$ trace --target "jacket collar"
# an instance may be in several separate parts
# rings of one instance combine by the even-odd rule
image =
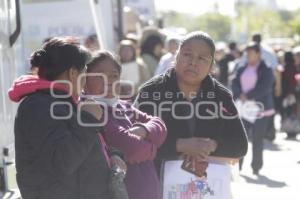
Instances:
[[[57,95],[63,95],[65,96],[68,92],[68,91],[65,85],[51,81],[45,80],[33,75],[25,75],[16,79],[13,83],[11,87],[8,91],[8,95],[11,101],[15,102],[19,102],[20,101],[25,97],[31,94],[42,91]],[[77,96],[71,96],[72,100],[76,105],[77,102]]]
[[[165,76],[169,90],[172,92],[180,92],[180,90],[177,83],[177,80],[175,68],[170,68],[165,74]],[[203,92],[215,91],[215,86],[216,88],[215,82],[212,76],[209,74],[202,82],[202,83],[201,87],[197,93],[197,98],[199,98],[202,91]]]

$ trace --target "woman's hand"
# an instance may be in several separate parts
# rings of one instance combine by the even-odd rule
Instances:
[[[244,102],[248,100],[247,96],[245,94],[241,94],[240,97],[239,97],[242,102]]]
[[[217,146],[217,142],[214,140],[207,138],[203,138],[191,137],[193,138],[178,139],[176,144],[176,148],[178,152],[180,152],[189,156],[193,156],[194,157],[198,160],[205,160],[209,154],[210,154],[216,150]]]
[[[85,101],[84,104],[81,105],[81,110],[84,111],[85,111],[93,115],[97,120],[101,120],[103,113],[103,111],[99,104],[96,101],[89,99]]]
[[[120,168],[125,174],[127,171],[127,166],[125,162],[118,156],[116,155],[114,155],[110,157],[111,163],[112,163],[112,167],[116,166],[116,167]]]
[[[132,134],[136,135],[137,136],[141,139],[145,139],[147,137],[147,133],[148,133],[146,129],[144,127],[140,126],[135,126],[131,128],[130,128],[129,132]]]

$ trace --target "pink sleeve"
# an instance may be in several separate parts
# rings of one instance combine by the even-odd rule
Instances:
[[[133,107],[133,108],[135,115],[133,123],[133,126],[142,126],[147,130],[148,134],[146,140],[148,140],[156,146],[159,147],[162,145],[166,138],[167,134],[167,129],[164,122],[158,117],[154,117],[142,112],[137,109]]]
[[[156,156],[157,148],[154,144],[151,143],[146,140],[142,140],[137,136],[130,133],[129,130],[112,122],[110,122],[106,125],[104,134],[107,142],[111,146],[116,148],[121,151],[124,155],[126,161],[132,164],[134,163],[138,163],[149,160],[153,160]]]

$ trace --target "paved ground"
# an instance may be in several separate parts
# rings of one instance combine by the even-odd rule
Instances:
[[[252,174],[252,170],[250,166],[251,156],[251,143],[249,146],[249,151],[245,159],[243,170],[239,174],[237,170],[237,178],[232,187],[234,199],[300,199],[300,134],[296,140],[287,140],[285,133],[277,133],[276,139],[273,143],[265,140],[264,166],[260,173],[260,176],[256,176]],[[278,127],[280,121],[276,120],[276,126]],[[9,172],[12,178],[14,176],[14,172]]]
[[[249,151],[245,159],[244,168],[240,173],[240,177],[238,178],[236,183],[233,184],[234,199],[300,199],[300,135],[294,140],[287,140],[285,133],[277,133],[277,136],[274,142],[265,141],[264,164],[263,168],[260,173],[260,176],[256,176],[252,174],[252,170],[250,165],[252,154],[250,143]]]

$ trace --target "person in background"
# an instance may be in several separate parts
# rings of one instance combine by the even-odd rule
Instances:
[[[140,54],[139,43],[138,43],[139,41],[138,36],[136,34],[132,33],[127,33],[124,39],[125,40],[129,40],[133,43],[134,47],[136,50],[136,55],[139,56]]]
[[[219,62],[220,71],[219,78],[220,81],[224,86],[228,87],[229,69],[229,63],[234,61],[235,60],[239,57],[239,54],[236,42],[230,42],[228,46],[229,50],[229,52],[225,54],[225,55]]]
[[[274,86],[275,87],[274,91],[278,91],[278,89],[279,83],[278,85],[279,80],[277,79],[279,74],[277,71],[278,67],[278,59],[276,54],[272,48],[264,44],[262,44],[262,37],[260,33],[254,33],[252,36],[252,41],[257,43],[258,44],[259,44],[261,51],[261,56],[267,66],[271,67],[273,70],[274,75],[275,79]],[[265,136],[268,140],[273,141],[275,138],[275,131],[274,118],[274,114],[273,116],[268,118],[268,127]]]
[[[138,88],[151,77],[145,65],[138,62],[136,54],[136,50],[132,41],[128,40],[123,40],[120,42],[119,55],[122,68],[121,79],[121,80],[128,81],[130,82],[125,83],[127,82],[122,82],[121,85],[121,95],[127,95],[131,98],[136,96]]]
[[[167,53],[161,57],[160,61],[157,68],[156,68],[154,76],[155,75],[159,75],[165,73],[169,68],[174,66],[175,57],[180,43],[179,39],[175,38],[170,38],[169,40],[168,38],[167,45],[168,49],[168,53]]]
[[[273,95],[274,99],[274,106],[276,113],[280,113],[281,109],[282,99],[282,75],[284,64],[284,51],[278,51],[277,54],[278,61],[278,65],[273,71],[275,80],[274,87],[274,91]],[[266,133],[265,138],[270,141],[274,141],[276,137],[276,131],[274,122],[275,114],[273,116],[269,118],[269,120],[268,129]]]
[[[254,33],[252,36],[252,41],[258,44],[261,50],[261,57],[262,59],[268,67],[272,68],[272,70],[276,70],[274,69],[278,66],[278,62],[277,57],[272,48],[271,48],[262,42],[262,37],[260,33]],[[245,65],[247,61],[247,57],[246,52],[244,52],[242,57],[239,63],[240,66],[244,66]]]
[[[278,61],[278,65],[275,70],[274,72],[275,80],[274,96],[275,98],[275,108],[277,112],[280,112],[281,110],[282,98],[282,94],[283,90],[282,87],[282,75],[284,71],[285,61],[285,52],[282,50],[281,50],[277,52]]]
[[[259,172],[263,165],[263,139],[266,133],[268,126],[268,118],[272,116],[275,112],[274,107],[273,95],[274,81],[274,77],[272,69],[265,64],[261,57],[260,45],[254,42],[250,42],[246,47],[247,59],[247,63],[242,67],[238,69],[235,77],[232,83],[232,88],[233,94],[235,99],[239,99],[243,102],[249,101],[254,101],[263,105],[263,109],[258,113],[257,118],[253,123],[244,120],[245,127],[248,134],[252,133],[252,145],[253,143],[252,152],[252,160],[251,167],[252,165],[253,174],[259,175]],[[241,159],[240,164],[240,170],[242,169],[243,159]]]
[[[84,46],[92,53],[100,49],[100,45],[96,34],[92,34],[90,35],[86,38],[84,42]]]
[[[252,41],[257,43],[258,44],[259,44],[261,51],[261,58],[263,59],[267,66],[271,67],[274,71],[278,65],[278,60],[276,55],[273,49],[266,45],[262,43],[262,37],[260,33],[254,33],[252,36]]]
[[[295,77],[295,76],[298,72],[296,67],[295,62],[294,56],[292,51],[286,51],[284,54],[284,70],[282,74],[282,104],[281,114],[283,123],[285,119],[293,117],[297,115],[296,94],[296,87],[297,83]],[[297,133],[298,132],[286,132],[287,134],[287,138],[292,139],[296,137]]]
[[[296,95],[297,111],[297,117],[300,122],[300,79],[295,77],[293,78],[296,78]],[[296,46],[293,50],[293,52],[297,74],[298,74],[300,73],[300,46]],[[293,136],[290,138],[295,138],[296,136],[296,134],[292,135],[294,136],[290,135]],[[298,76],[300,75],[298,75],[296,75]],[[298,131],[297,133],[299,133]]]
[[[89,65],[86,72],[91,73],[101,73],[107,77],[107,83],[97,77],[88,77],[85,92],[88,95],[94,96],[97,101],[104,103],[108,110],[108,122],[104,128],[104,135],[106,140],[111,146],[115,147],[124,153],[125,159],[128,164],[128,169],[125,181],[128,193],[130,199],[160,199],[160,185],[158,177],[155,170],[153,160],[156,156],[156,152],[165,140],[167,131],[164,122],[157,117],[153,117],[134,108],[131,104],[119,99],[119,88],[118,84],[120,80],[121,72],[121,67],[112,54],[106,51],[96,53]],[[104,98],[97,98],[96,95],[104,95]],[[113,87],[115,84],[115,90]]]
[[[15,119],[15,144],[17,177],[17,182],[23,199],[41,198],[46,199],[60,198],[69,199],[111,199],[108,186],[110,173],[109,162],[115,165],[126,165],[119,157],[120,153],[116,151],[106,151],[103,147],[105,143],[97,141],[97,137],[101,135],[101,128],[97,124],[101,121],[102,111],[100,107],[95,105],[79,105],[77,99],[85,83],[84,79],[79,79],[80,75],[84,73],[90,56],[86,49],[78,44],[76,40],[70,37],[64,38],[54,37],[43,45],[42,49],[35,51],[30,58],[31,65],[39,68],[37,76],[30,75],[22,76],[14,82],[8,93],[11,100],[15,102],[20,102]],[[90,127],[86,127],[82,124],[90,124]],[[106,156],[109,152],[110,157]]]
[[[190,158],[196,162],[206,161],[209,155],[230,158],[241,158],[247,153],[247,137],[242,123],[239,117],[233,101],[231,92],[222,85],[215,79],[211,77],[210,72],[213,65],[215,53],[215,45],[213,40],[207,33],[196,31],[188,34],[183,38],[176,56],[175,67],[170,69],[164,74],[153,78],[144,84],[140,90],[134,105],[144,112],[161,117],[166,124],[168,130],[168,134],[165,142],[159,150],[155,161],[158,172],[160,172],[163,161],[181,158],[183,154]],[[216,104],[218,110],[221,115],[217,114],[216,117],[210,117],[212,112],[217,113],[212,104]]]
[[[154,76],[154,73],[158,65],[160,59],[163,53],[163,48],[164,46],[163,41],[160,36],[156,35],[149,35],[141,44],[141,57],[143,61],[146,65],[151,77]]]
[[[284,51],[281,51],[281,50],[277,52],[278,64],[278,65],[273,71],[275,80],[274,85],[274,91],[273,95],[274,99],[274,106],[276,113],[279,113],[280,115],[282,108],[282,76],[284,64]],[[276,137],[275,120],[275,113],[273,116],[269,118],[269,123],[267,132],[265,136],[266,139],[272,142],[273,141],[274,141]]]

